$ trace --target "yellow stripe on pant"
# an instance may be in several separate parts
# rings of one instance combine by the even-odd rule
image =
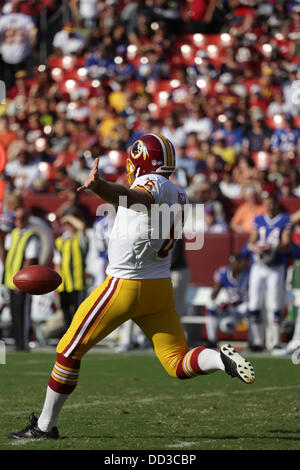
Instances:
[[[130,319],[134,320],[144,332],[152,344],[156,354],[164,368],[171,376],[176,377],[176,370],[179,362],[183,355],[189,351],[183,329],[176,313],[174,305],[172,284],[170,278],[158,279],[132,280],[114,278],[109,275],[104,282],[92,292],[88,298],[80,305],[67,332],[60,341],[57,347],[57,352],[63,356],[75,359],[81,359],[88,350],[104,338],[124,322]]]

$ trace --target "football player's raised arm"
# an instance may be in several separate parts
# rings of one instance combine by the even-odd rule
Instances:
[[[92,191],[102,199],[116,206],[117,206],[125,202],[128,208],[135,205],[145,206],[144,207],[149,210],[153,201],[150,195],[141,190],[135,189],[129,189],[122,185],[115,183],[108,182],[99,177],[98,168],[99,159],[96,158],[92,169],[85,183],[77,189],[78,192],[88,189]],[[124,201],[123,197],[126,197],[126,201]]]

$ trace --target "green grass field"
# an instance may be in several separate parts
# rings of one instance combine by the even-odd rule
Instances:
[[[17,441],[6,438],[8,433],[22,428],[27,424],[29,414],[34,411],[38,416],[43,403],[46,385],[55,359],[55,354],[35,352],[31,353],[11,353],[7,355],[7,363],[0,366],[0,450],[30,449],[85,450],[237,450],[293,450],[300,449],[300,366],[293,365],[289,358],[250,357],[256,371],[255,384],[247,385],[220,372],[191,380],[180,381],[169,377],[151,352],[114,354],[105,352],[89,353],[82,362],[81,373],[78,387],[66,403],[60,418],[59,427],[61,438],[57,441],[48,440],[30,441]]]

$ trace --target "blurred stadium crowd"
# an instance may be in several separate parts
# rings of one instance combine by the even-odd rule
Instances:
[[[299,207],[300,183],[300,2],[279,0],[145,0],[141,1],[115,0],[71,0],[67,2],[56,0],[1,0],[0,5],[0,79],[6,83],[6,102],[0,103],[0,175],[3,201],[2,218],[9,217],[9,196],[50,194],[63,195],[81,185],[88,174],[96,156],[100,156],[100,170],[105,178],[126,184],[126,152],[131,143],[146,131],[158,132],[170,138],[176,147],[177,169],[173,179],[185,188],[191,201],[205,203],[206,222],[205,231],[213,233],[234,232],[249,233],[253,217],[262,210],[260,198],[265,191],[293,202],[293,211]],[[50,34],[47,30],[47,21],[61,9],[56,23],[58,27]],[[71,191],[69,205],[75,207],[76,194]],[[81,216],[77,206],[73,215]]]

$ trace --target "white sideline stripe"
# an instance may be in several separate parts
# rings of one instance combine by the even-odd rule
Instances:
[[[192,441],[182,441],[176,444],[172,444],[165,446],[168,448],[180,448],[189,447],[189,446],[198,444],[198,442]]]
[[[96,306],[89,319],[83,326],[79,334],[74,342],[69,348],[64,355],[67,357],[70,355],[81,339],[91,322],[94,318],[98,311],[106,300],[114,288],[115,285],[117,281],[117,278],[114,278],[110,287],[102,299],[97,306]]]
[[[28,444],[32,444],[33,441],[38,442],[42,440],[40,439],[29,439],[25,438],[23,439],[19,439],[9,443],[11,444],[9,445],[15,446],[19,446]]]
[[[180,398],[180,400],[189,400],[194,399],[226,396],[231,395],[235,395],[252,394],[264,392],[270,392],[282,390],[291,390],[300,388],[300,383],[295,385],[285,386],[279,386],[258,388],[254,388],[250,391],[251,385],[247,386],[247,390],[238,390],[227,392],[218,392],[202,393],[190,395],[186,395]],[[81,403],[76,403],[64,406],[63,410],[71,410],[80,408],[93,407],[101,405],[111,405],[120,404],[120,399],[114,400],[96,400],[91,402]],[[155,401],[170,401],[170,396],[160,396],[151,398],[153,397],[133,400],[128,400],[128,405],[133,404],[144,404],[151,403]],[[13,416],[28,415],[28,410],[26,411],[12,411],[2,412],[3,415],[9,415]]]

